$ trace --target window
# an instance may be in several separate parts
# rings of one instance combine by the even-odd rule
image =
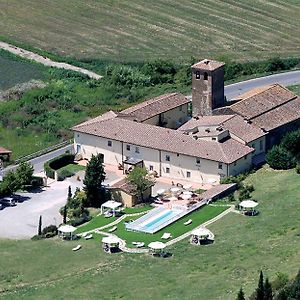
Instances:
[[[166,167],[166,173],[170,173],[170,168]]]
[[[223,165],[220,161],[218,164],[218,169],[223,169]]]
[[[111,147],[112,145],[112,141],[109,140],[108,142],[108,146]]]
[[[245,155],[244,158],[246,160],[248,156],[249,155]]]
[[[235,167],[237,164],[235,160],[234,165]]]
[[[196,79],[200,79],[200,71],[196,71]]]
[[[196,158],[196,164],[199,165],[200,165],[201,161],[200,158]]]
[[[182,111],[182,104],[179,108],[179,111]]]
[[[216,137],[212,137],[212,140],[215,141],[216,141]]]
[[[136,147],[135,149],[135,153],[140,153],[139,147]]]
[[[204,74],[204,80],[208,80],[208,73],[206,71]]]
[[[263,150],[263,142],[264,141],[260,140],[260,150]]]
[[[129,151],[130,151],[130,145],[126,145],[126,150]]]
[[[152,170],[154,169],[152,165],[150,165],[149,168],[150,171],[154,171]]]
[[[192,177],[191,176],[191,172],[187,171],[186,176],[188,178]]]
[[[170,161],[170,156],[168,155],[166,155],[166,161]]]

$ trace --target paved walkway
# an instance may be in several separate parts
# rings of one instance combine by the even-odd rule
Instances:
[[[4,42],[0,42],[0,48],[10,52],[16,55],[26,59],[33,60],[46,66],[58,68],[75,71],[75,72],[79,72],[90,77],[90,78],[98,80],[102,78],[100,75],[86,69],[71,65],[67,63],[57,62],[53,61],[50,59],[37,54]]]

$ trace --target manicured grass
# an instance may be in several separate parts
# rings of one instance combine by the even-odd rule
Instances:
[[[199,57],[227,57],[241,59],[261,58],[279,56],[291,56],[299,54],[299,29],[298,22],[300,10],[299,1],[291,0],[283,0],[261,1],[257,0],[221,1],[208,0],[204,1],[185,0],[177,1],[155,0],[145,1],[141,0],[111,1],[107,0],[99,1],[89,0],[85,1],[77,0],[56,0],[44,2],[33,0],[24,1],[14,0],[0,0],[1,18],[0,30],[2,35],[30,45],[66,56],[75,56],[81,58],[96,58],[104,60],[125,61],[132,61],[159,58],[188,59],[192,56]]]
[[[27,241],[0,240],[1,253],[0,260],[0,289],[8,290],[0,296],[4,299],[80,299],[84,298],[93,299],[213,299],[234,300],[241,285],[248,296],[255,289],[260,269],[273,282],[278,271],[288,274],[290,278],[295,276],[300,267],[299,259],[300,239],[299,231],[300,225],[299,211],[300,207],[299,195],[300,185],[300,177],[293,171],[274,171],[264,168],[249,177],[248,182],[254,184],[255,190],[253,197],[259,201],[260,216],[248,217],[232,213],[208,227],[215,235],[215,244],[199,247],[190,245],[187,239],[167,248],[174,256],[168,259],[158,259],[149,255],[119,254],[107,255],[101,249],[100,237],[87,241],[83,240],[69,242],[56,239],[35,242]],[[81,250],[75,253],[70,249],[79,243],[83,246]]]
[[[128,208],[130,207],[126,207],[124,210],[125,213],[128,214],[138,213],[150,210],[150,209],[154,209],[153,208],[152,206],[147,204],[148,205],[137,205],[139,206]]]
[[[79,227],[78,228],[75,233],[80,233],[92,230],[106,225],[116,220],[118,218],[114,217],[106,218],[102,215],[100,215],[93,218],[93,219],[86,224],[83,225]]]
[[[289,89],[293,92],[299,96],[300,96],[300,85],[292,85],[294,86],[289,86],[288,89]]]
[[[76,174],[78,172],[86,169],[85,167],[77,164],[68,164],[68,165],[61,168],[56,171],[60,171],[67,170],[70,172]]]
[[[146,245],[153,241],[161,240],[161,235],[165,232],[171,233],[173,239],[189,231],[203,223],[213,218],[228,208],[223,206],[222,207],[214,206],[206,206],[199,209],[173,223],[154,234],[149,234],[137,232],[126,231],[124,222],[129,221],[129,219],[137,219],[129,217],[117,225],[117,230],[113,233],[126,241],[128,247],[132,247],[132,242],[140,241],[145,243]],[[192,224],[186,226],[182,223],[190,219],[193,220]],[[104,231],[108,231],[108,229]]]

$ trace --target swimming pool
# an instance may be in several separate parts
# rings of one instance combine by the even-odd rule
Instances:
[[[148,233],[154,233],[173,222],[177,219],[181,217],[184,212],[182,210],[176,209],[159,208],[155,208],[145,215],[131,223],[125,225],[127,230],[138,231]]]

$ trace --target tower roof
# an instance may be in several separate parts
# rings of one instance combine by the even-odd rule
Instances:
[[[212,60],[206,59],[205,59],[201,61],[192,65],[192,68],[195,68],[209,71],[213,71],[225,65],[225,63]]]

